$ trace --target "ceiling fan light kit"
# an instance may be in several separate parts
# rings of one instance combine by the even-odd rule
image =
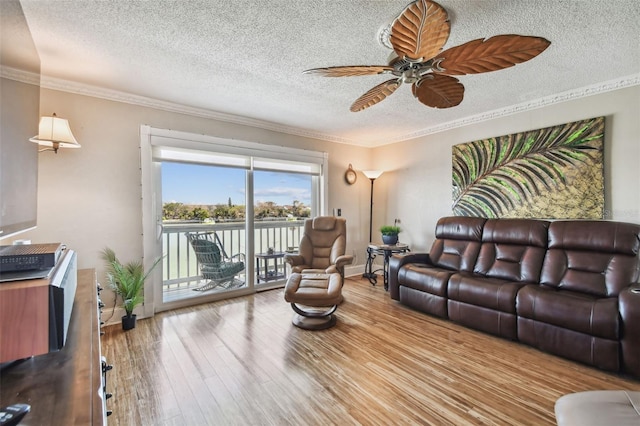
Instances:
[[[401,84],[412,84],[412,94],[422,103],[432,108],[449,108],[460,104],[464,97],[465,86],[453,75],[462,75],[484,73],[508,68],[527,61],[542,53],[552,42],[540,37],[509,34],[493,36],[487,39],[476,39],[455,47],[442,51],[450,35],[450,23],[446,9],[434,1],[428,0],[416,0],[407,6],[390,25],[382,28],[378,34],[378,41],[384,46],[390,45],[394,52],[390,58],[388,65],[363,65],[317,68],[303,71],[307,74],[316,74],[328,77],[342,77],[384,74],[389,74],[395,77],[372,88],[354,102],[349,109],[353,112],[359,112],[376,104],[389,97]]]

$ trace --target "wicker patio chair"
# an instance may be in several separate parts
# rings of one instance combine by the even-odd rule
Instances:
[[[208,282],[202,286],[194,289],[196,291],[205,291],[217,288],[227,289],[240,286],[245,283],[235,277],[245,269],[245,255],[241,253],[228,257],[216,233],[211,231],[208,233],[186,233],[188,239],[195,253],[203,279],[208,280]]]

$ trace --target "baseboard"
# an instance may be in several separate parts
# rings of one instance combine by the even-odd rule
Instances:
[[[111,308],[104,308],[100,319],[105,322],[106,325],[120,324],[122,316],[126,314],[124,309],[120,307]],[[357,278],[361,277],[365,270],[365,264],[361,264],[357,265],[346,266],[344,272],[346,277],[350,277]],[[140,307],[133,312],[137,315],[138,319],[141,319],[146,317],[143,312],[143,309]]]
[[[104,308],[101,316],[100,320],[104,322],[106,326],[121,323],[122,317],[126,315],[126,311],[121,307],[109,308]],[[141,307],[136,308],[133,313],[136,314],[137,318],[140,319],[146,318],[143,308]]]
[[[345,277],[353,277],[364,274],[365,268],[365,264],[360,264],[362,265],[356,265],[346,266],[344,270],[344,273]]]

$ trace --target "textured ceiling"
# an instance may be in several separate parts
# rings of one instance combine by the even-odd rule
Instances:
[[[360,77],[332,78],[301,74],[304,69],[329,66],[386,64],[390,50],[377,43],[378,33],[408,4],[408,0],[220,0],[197,1],[63,0],[20,0],[40,57],[43,80],[71,82],[106,93],[130,94],[187,107],[199,112],[232,121],[365,146],[376,146],[433,132],[438,129],[601,90],[640,83],[640,0],[440,0],[440,4],[448,10],[452,26],[446,49],[474,39],[509,33],[540,36],[551,40],[551,46],[538,57],[510,69],[459,78],[466,88],[464,101],[455,108],[437,110],[421,105],[406,84],[386,100],[360,113],[349,112],[350,103],[372,87],[390,77],[381,75]]]

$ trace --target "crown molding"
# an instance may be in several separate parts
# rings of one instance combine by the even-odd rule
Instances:
[[[21,82],[24,83],[34,85],[40,85],[41,79],[39,74],[5,66],[0,66],[0,77]]]
[[[452,121],[437,126],[433,126],[413,133],[403,135],[395,139],[378,144],[375,146],[381,146],[414,139],[441,132],[515,114],[581,98],[625,88],[640,85],[640,73],[618,79],[600,83],[569,91],[563,92],[549,96],[499,109],[494,110]]]
[[[262,129],[276,132],[353,145],[357,142],[327,134],[256,119],[200,108],[192,107],[176,103],[170,102],[87,84],[41,75],[18,69],[2,66],[0,70],[0,76],[25,83],[39,85],[43,88],[103,99],[118,102],[203,118]]]
[[[560,93],[554,95],[467,117],[399,136],[380,143],[370,143],[342,138],[337,136],[284,125],[201,108],[197,108],[100,87],[37,74],[5,66],[0,66],[0,76],[9,79],[50,89],[140,106],[251,127],[282,133],[338,143],[367,147],[376,147],[410,140],[445,131],[544,107],[551,105],[633,86],[640,85],[640,73]]]

